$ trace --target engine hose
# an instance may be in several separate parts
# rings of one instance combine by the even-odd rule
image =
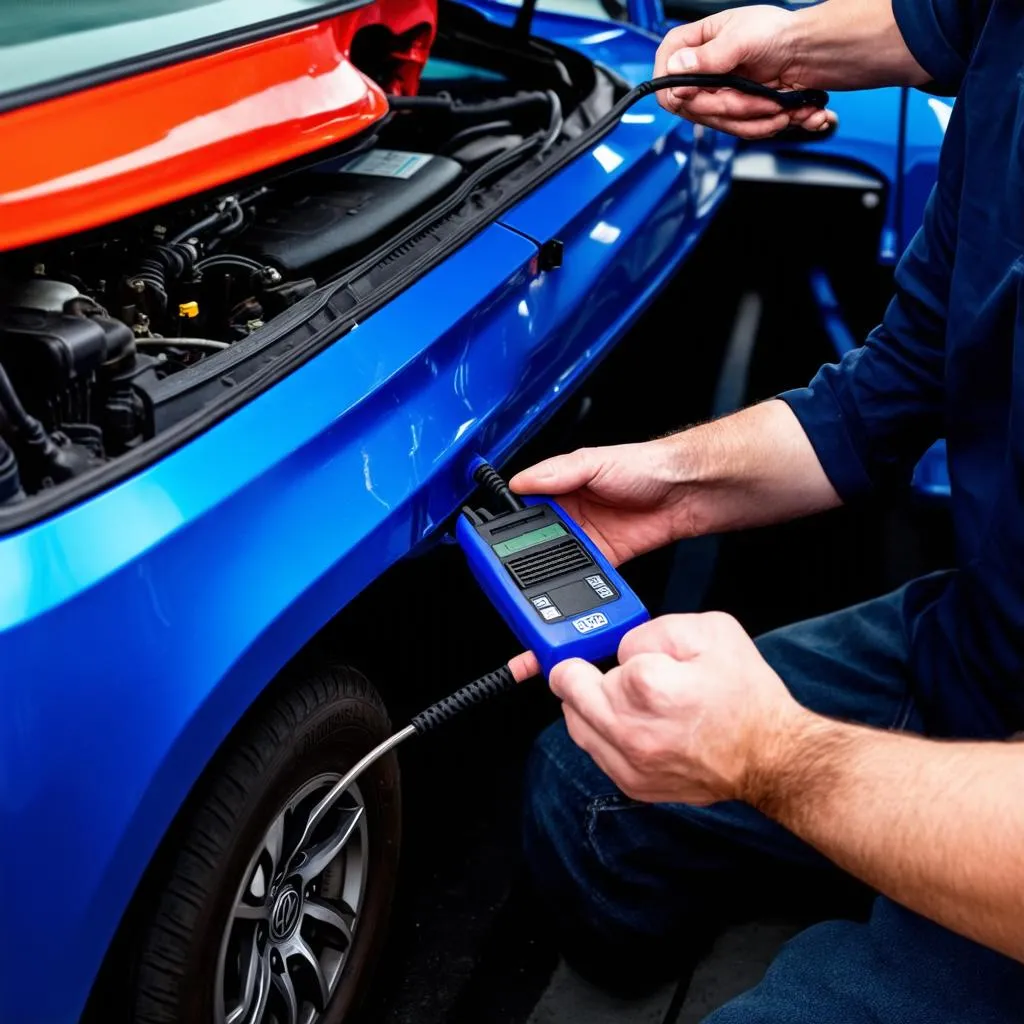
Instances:
[[[506,119],[479,123],[461,129],[449,138],[439,152],[443,155],[449,155],[454,153],[478,139],[490,136],[499,136],[516,135],[511,121]]]
[[[194,338],[161,338],[142,338],[136,339],[136,344],[141,348],[171,348],[188,349],[213,353],[225,350],[231,347],[229,342]]]
[[[244,207],[266,192],[266,187],[261,187],[242,199],[235,196],[227,196],[219,202],[216,210],[180,231],[167,244],[174,245],[184,242],[190,238],[198,236],[211,229],[216,229],[216,235],[221,236],[232,233],[242,226],[245,216]]]
[[[138,271],[131,280],[132,286],[141,291],[148,291],[156,295],[162,310],[167,306],[167,278],[176,280],[193,270],[199,258],[198,249],[193,244],[185,242],[172,242],[153,247],[140,264]]]
[[[548,92],[534,91],[515,96],[483,101],[476,103],[463,103],[447,97],[431,96],[388,96],[388,102],[391,109],[396,111],[409,110],[442,110],[459,117],[477,116],[496,117],[533,106],[550,106],[550,98]]]
[[[24,493],[21,487],[18,464],[13,452],[0,436],[0,506],[7,505],[24,498]]]
[[[546,94],[550,104],[550,115],[548,132],[542,144],[538,150],[538,155],[542,155],[548,151],[561,135],[564,125],[561,102],[558,95],[552,90],[548,90]]]
[[[89,455],[74,446],[58,446],[42,424],[25,410],[4,368],[0,365],[0,405],[4,410],[11,425],[22,443],[34,469],[42,479],[60,483],[88,469],[91,463]]]
[[[248,270],[254,273],[261,273],[267,270],[266,266],[248,257],[236,254],[223,253],[209,256],[197,262],[194,269],[201,271],[220,266],[233,266]]]
[[[12,426],[27,444],[34,448],[46,448],[51,442],[42,424],[25,410],[10,379],[2,365],[0,365],[0,402]]]
[[[194,236],[198,236],[203,232],[218,225],[227,215],[225,210],[217,210],[182,230],[170,240],[169,244],[173,245],[181,243]]]

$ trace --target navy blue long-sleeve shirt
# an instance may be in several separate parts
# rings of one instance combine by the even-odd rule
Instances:
[[[1000,737],[1024,728],[1024,7],[1019,0],[893,0],[897,21],[908,47],[940,91],[957,94],[940,157],[939,177],[920,228],[896,270],[896,293],[880,326],[839,364],[823,367],[808,387],[781,395],[797,415],[834,487],[846,502],[873,490],[907,483],[917,460],[935,439],[946,436],[957,561],[956,572],[916,581],[907,592],[905,618],[913,678],[929,733],[965,737]]]

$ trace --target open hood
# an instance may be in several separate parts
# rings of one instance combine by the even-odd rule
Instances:
[[[7,156],[0,168],[0,251],[37,243],[101,225],[215,188],[359,135],[387,114],[386,94],[414,94],[436,30],[437,0],[378,0],[372,3],[316,3],[279,0],[249,3],[244,17],[235,2],[190,0],[173,12],[146,19],[124,13],[124,4],[88,5],[99,12],[92,24],[71,13],[12,25],[3,50],[8,89],[0,95],[0,123]],[[39,74],[31,60],[50,68],[63,52],[79,54],[59,78]],[[80,54],[105,41],[110,53],[86,62]],[[357,69],[352,51],[362,49],[360,66],[373,69],[377,80]],[[177,40],[154,51],[153,39]],[[0,20],[25,17],[7,12]]]

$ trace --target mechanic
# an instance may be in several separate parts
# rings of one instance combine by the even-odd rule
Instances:
[[[908,482],[917,459],[938,436],[947,436],[958,569],[921,578],[889,596],[751,639],[725,614],[665,616],[635,630],[622,642],[619,666],[605,673],[582,662],[565,662],[550,675],[565,718],[542,735],[530,760],[525,831],[527,854],[545,905],[554,909],[566,957],[586,978],[625,991],[680,976],[683,956],[698,957],[737,898],[825,891],[851,874],[877,892],[868,921],[836,920],[812,926],[785,946],[758,987],[713,1013],[707,1023],[1021,1022],[1024,1009],[1024,744],[1006,741],[1024,726],[1024,65],[1024,10],[1018,0],[829,0],[798,12],[766,7],[742,7],[669,32],[659,51],[656,71],[736,72],[772,85],[837,89],[902,84],[957,96],[925,220],[896,271],[895,298],[865,345],[820,371],[810,385],[718,421],[649,443],[577,451],[534,466],[511,481],[514,491],[556,494],[616,563],[681,538],[781,522]],[[790,122],[773,104],[731,92],[683,90],[660,96],[665,108],[747,138],[770,135]],[[832,116],[803,110],[796,118],[813,129]]]

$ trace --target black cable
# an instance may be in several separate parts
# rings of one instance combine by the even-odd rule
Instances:
[[[215,226],[227,216],[226,210],[219,209],[180,231],[170,239],[170,245],[184,242],[190,238],[197,237],[207,229]]]
[[[643,83],[635,88],[616,106],[615,111],[627,108],[644,96],[667,89],[693,87],[705,89],[726,88],[774,101],[784,110],[795,110],[807,106],[824,109],[829,101],[829,94],[821,89],[809,89],[780,91],[743,77],[730,74],[687,73],[667,75]]]
[[[538,155],[544,154],[555,143],[562,132],[564,124],[561,101],[557,93],[549,89],[546,93],[550,102],[550,116],[548,132],[544,142],[538,151]]]
[[[206,257],[196,263],[194,269],[201,272],[217,266],[234,266],[252,271],[254,273],[262,273],[266,268],[264,264],[245,256],[237,254],[224,253]]]
[[[0,365],[0,405],[6,413],[11,425],[27,444],[34,447],[46,446],[49,438],[42,424],[25,410],[15,389],[2,365]]]
[[[520,500],[509,489],[507,484],[497,471],[487,463],[481,463],[473,473],[474,480],[493,494],[513,511],[521,511],[524,507]]]
[[[1,436],[0,438],[0,506],[23,499],[24,495],[20,482],[19,469],[14,453]]]
[[[513,25],[513,31],[521,36],[528,37],[531,31],[532,22],[537,6],[537,0],[522,0]]]
[[[547,106],[551,102],[547,91],[531,91],[515,95],[472,103],[464,103],[447,96],[406,96],[388,95],[389,108],[396,111],[437,110],[459,117],[475,116],[498,117],[532,106]]]
[[[417,734],[421,735],[436,728],[461,712],[514,689],[517,684],[510,668],[506,665],[482,676],[422,711],[411,719],[411,724]]]
[[[19,454],[25,456],[40,479],[60,483],[90,468],[89,456],[71,446],[59,446],[40,421],[26,411],[4,368],[0,364],[0,405],[5,413],[19,446]]]
[[[511,120],[496,120],[468,126],[460,130],[450,137],[440,151],[445,155],[456,152],[462,147],[479,138],[489,136],[515,134]]]
[[[411,736],[424,734],[449,721],[459,713],[515,688],[517,683],[508,666],[504,666],[482,676],[427,708],[412,718],[410,724],[387,738],[367,753],[335,783],[310,812],[302,834],[292,848],[296,851],[300,850],[338,798],[346,792],[367,769]]]

